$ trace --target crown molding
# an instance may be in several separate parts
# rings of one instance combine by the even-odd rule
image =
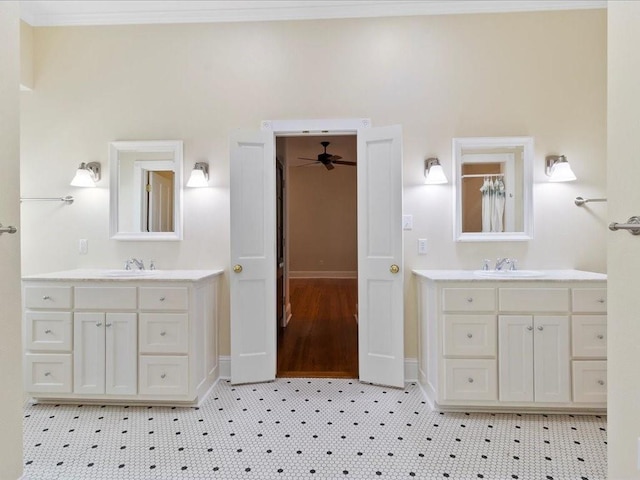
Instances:
[[[114,25],[138,24],[201,23],[267,21],[326,19],[427,15],[539,11],[589,9],[602,9],[607,7],[607,0],[395,0],[361,0],[357,1],[337,0],[257,1],[230,0],[226,1],[136,1],[63,1],[46,0],[42,1],[20,1],[21,19],[33,26]]]

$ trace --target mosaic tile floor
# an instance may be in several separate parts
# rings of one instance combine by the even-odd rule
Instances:
[[[430,410],[416,384],[408,384],[404,391],[360,384],[357,380],[297,378],[256,385],[233,386],[222,380],[200,408],[143,407],[34,404],[24,408],[24,473],[27,480],[62,479],[77,480],[100,479],[339,479],[493,479],[601,480],[606,478],[606,418],[599,416],[442,413]]]

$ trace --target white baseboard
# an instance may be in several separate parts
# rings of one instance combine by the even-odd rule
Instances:
[[[288,277],[292,279],[303,278],[357,278],[357,271],[288,271]]]
[[[413,382],[417,381],[418,377],[418,364],[417,359],[413,358],[406,358],[404,362],[404,373],[406,382]],[[219,370],[221,379],[230,379],[230,367],[231,361],[230,356],[219,356]]]

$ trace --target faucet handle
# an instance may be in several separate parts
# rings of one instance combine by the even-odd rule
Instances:
[[[491,268],[489,268],[489,264],[490,260],[488,259],[483,259],[483,264],[482,269],[483,271],[487,271]]]
[[[124,270],[131,270],[131,263],[132,263],[130,259],[127,259],[125,262]]]
[[[149,268],[150,270],[154,270],[156,269],[155,264],[153,259],[150,260]]]
[[[512,271],[516,271],[517,269],[517,260],[513,259],[512,259],[510,263],[510,267],[509,270]]]

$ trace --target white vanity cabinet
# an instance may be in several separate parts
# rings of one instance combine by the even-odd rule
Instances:
[[[511,409],[550,410],[600,410],[606,408],[606,275],[571,270],[546,272],[539,278],[492,279],[479,277],[470,271],[413,271],[418,281],[419,316],[418,369],[419,382],[429,401],[442,410],[506,410]]]
[[[27,394],[38,399],[91,401],[129,403],[198,404],[209,391],[219,376],[217,337],[217,296],[219,271],[176,271],[158,272],[137,278],[105,278],[100,270],[75,270],[23,278],[24,320],[24,383]]]

